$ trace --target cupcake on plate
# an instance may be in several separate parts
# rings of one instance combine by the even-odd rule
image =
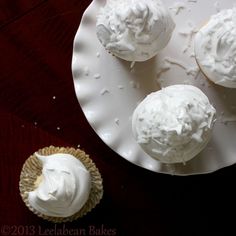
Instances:
[[[21,171],[19,187],[22,198],[25,203],[30,210],[43,219],[57,223],[76,220],[77,218],[81,217],[93,209],[101,200],[103,193],[102,179],[98,169],[86,153],[78,149],[58,147],[51,146],[39,150],[27,159]]]
[[[106,4],[99,13],[97,19],[96,30],[97,36],[102,45],[110,52],[117,57],[118,57],[127,61],[144,61],[153,57],[168,44],[175,26],[175,24],[169,12],[160,0],[108,0]]]
[[[213,127],[215,120],[216,111],[209,101],[206,95],[199,88],[189,85],[173,85],[148,95],[137,107],[134,112],[132,118],[132,128],[134,137],[143,150],[150,156],[163,163],[184,163],[190,160],[204,149],[211,137]]]
[[[207,24],[202,27],[196,35],[194,44],[195,50],[196,59],[199,66],[202,71],[208,79],[214,83],[225,87],[232,88],[236,88],[236,8],[231,9],[223,10],[216,14],[211,17]]]

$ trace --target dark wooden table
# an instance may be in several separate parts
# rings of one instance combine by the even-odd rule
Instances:
[[[76,98],[73,85],[71,70],[72,47],[73,39],[80,22],[82,14],[91,1],[79,0],[0,0],[0,132],[0,215],[1,235],[70,235],[122,235],[134,236],[197,235],[236,235],[235,219],[236,201],[235,187],[236,167],[232,166],[208,175],[183,177],[165,175],[151,172],[133,165],[123,159],[107,147],[95,133],[86,120]],[[68,146],[77,147],[78,143],[88,153],[98,166],[104,179],[104,197],[99,206],[86,216],[74,222],[56,226],[41,219],[30,212],[23,203],[19,194],[18,184],[21,168],[26,158],[40,148],[50,145]],[[235,231],[227,234],[230,229]],[[96,229],[96,233],[90,229]]]

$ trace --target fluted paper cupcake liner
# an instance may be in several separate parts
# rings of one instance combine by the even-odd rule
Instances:
[[[92,210],[100,201],[103,195],[103,191],[102,178],[97,168],[93,162],[85,152],[79,149],[59,147],[49,146],[51,147],[46,147],[37,151],[37,153],[41,154],[46,156],[58,153],[62,153],[71,154],[82,162],[86,168],[90,172],[91,178],[91,188],[89,197],[87,201],[83,207],[79,211],[73,215],[68,217],[54,217],[45,215],[41,213],[36,210],[29,204],[28,197],[29,192],[34,191],[37,187],[37,183],[38,177],[40,177],[42,173],[42,164],[38,159],[35,154],[31,155],[25,162],[22,169],[20,177],[19,187],[21,196],[27,207],[34,213],[38,216],[46,220],[56,223],[60,223],[69,221],[73,221],[83,216]]]

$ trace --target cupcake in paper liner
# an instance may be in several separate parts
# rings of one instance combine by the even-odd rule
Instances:
[[[96,33],[99,40],[105,49],[117,57],[127,61],[146,61],[153,57],[163,49],[166,47],[170,40],[175,27],[175,24],[170,13],[163,3],[159,0],[111,0],[106,2],[105,6],[100,10],[97,16],[96,29]]]
[[[236,42],[235,44],[236,36],[236,9],[235,7],[231,9],[226,9],[222,10],[216,14],[211,16],[210,20],[199,30],[195,37],[194,46],[195,53],[196,57],[196,61],[204,75],[213,83],[224,87],[231,88],[236,88]]]
[[[57,223],[76,220],[77,218],[81,217],[93,209],[101,200],[103,193],[102,179],[98,169],[86,153],[79,149],[49,146],[39,150],[27,159],[21,171],[19,187],[22,198],[29,209],[41,218]]]

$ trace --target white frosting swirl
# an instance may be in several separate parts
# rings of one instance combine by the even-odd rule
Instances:
[[[99,40],[106,49],[118,57],[128,61],[144,61],[149,59],[156,55],[156,54],[168,44],[175,26],[170,14],[163,4],[160,0],[108,0],[104,8],[101,9],[97,19],[97,35]]]
[[[28,196],[29,204],[35,209],[39,212],[43,214],[48,216],[59,217],[67,217],[72,215],[79,211],[84,205],[88,199],[90,191],[91,186],[90,173],[86,169],[84,165],[77,159],[73,156],[69,154],[60,153],[47,156],[42,156],[36,153],[35,154],[42,163],[43,164],[43,168],[42,172],[43,178],[40,184],[34,191],[30,192]]]
[[[233,9],[223,10],[217,14],[212,16],[208,23],[200,29],[195,38],[195,52],[197,61],[200,67],[206,76],[215,83],[221,85],[225,87],[236,88],[236,8]]]
[[[211,137],[211,133],[215,119],[216,110],[210,105],[208,98],[202,91],[196,87],[189,85],[173,85],[148,95],[138,106],[133,113],[132,122],[132,127],[134,136],[145,152],[154,158],[164,163],[172,163],[185,162],[191,159],[199,153],[205,146]]]

